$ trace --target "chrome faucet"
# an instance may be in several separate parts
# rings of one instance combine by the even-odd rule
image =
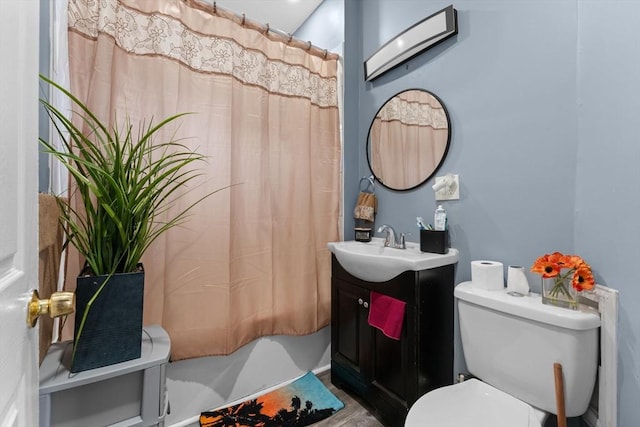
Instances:
[[[385,237],[384,246],[397,249],[406,249],[406,244],[405,239],[406,233],[401,233],[398,240],[395,231],[390,225],[384,224],[377,229],[378,233],[385,232]]]

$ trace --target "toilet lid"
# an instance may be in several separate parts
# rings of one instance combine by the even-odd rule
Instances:
[[[436,389],[419,398],[410,409],[405,422],[405,427],[508,427],[541,427],[540,421],[536,415],[536,411],[528,404],[512,396],[476,379],[471,379],[461,383]]]

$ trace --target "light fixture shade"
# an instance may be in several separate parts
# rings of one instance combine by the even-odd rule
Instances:
[[[441,42],[457,33],[457,17],[456,10],[450,5],[419,22],[398,35],[378,49],[371,57],[364,62],[365,80],[369,81],[425,50]]]

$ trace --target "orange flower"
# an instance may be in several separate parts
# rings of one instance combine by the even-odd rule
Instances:
[[[549,259],[550,255],[546,255],[537,259],[531,267],[531,271],[540,274],[545,278],[556,277],[560,272],[560,267],[558,263],[554,262]]]
[[[577,291],[590,290],[594,287],[595,281],[593,277],[592,272],[588,264],[584,262],[578,266],[574,274],[572,281],[572,285]]]
[[[582,264],[584,264],[584,262],[582,258],[578,256],[574,255],[568,255],[565,264],[564,268],[567,268],[572,269],[576,268]]]
[[[531,272],[541,274],[543,278],[554,278],[558,282],[562,282],[566,278],[571,277],[572,287],[578,291],[589,290],[593,288],[595,283],[591,268],[582,258],[576,255],[566,255],[559,252],[555,252],[550,254],[546,254],[536,259],[531,268]]]
[[[547,258],[549,262],[557,264],[562,268],[566,268],[566,265],[570,263],[570,256],[565,255],[559,252],[554,252],[554,253],[546,255]]]

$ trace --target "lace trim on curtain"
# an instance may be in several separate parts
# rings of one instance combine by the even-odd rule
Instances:
[[[112,37],[118,47],[132,54],[147,56],[163,56],[179,62],[195,71],[230,75],[246,84],[258,86],[272,93],[287,96],[308,98],[312,103],[321,107],[337,107],[337,80],[334,76],[326,78],[311,71],[303,66],[271,59],[261,52],[247,49],[233,40],[202,33],[187,27],[180,20],[166,14],[142,12],[124,5],[119,0],[102,0],[100,5],[96,2],[69,1],[69,30],[95,40],[101,33]]]
[[[446,115],[442,108],[434,108],[428,103],[413,102],[397,98],[393,98],[384,107],[377,115],[376,118],[382,121],[399,121],[408,125],[429,126],[435,129],[446,129],[448,126]]]

